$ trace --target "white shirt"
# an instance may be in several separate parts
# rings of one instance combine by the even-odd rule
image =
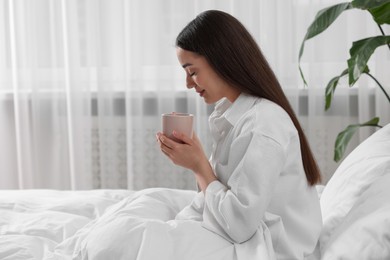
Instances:
[[[308,185],[302,163],[298,133],[288,114],[278,105],[268,100],[241,94],[232,105],[226,98],[219,101],[209,119],[210,127],[214,143],[210,162],[218,180],[209,184],[205,192],[199,192],[191,204],[178,214],[177,219],[189,219],[201,221],[203,226],[213,232],[238,245],[249,244],[256,246],[262,243],[267,244],[266,249],[269,255],[274,255],[278,259],[302,259],[313,252],[320,234],[322,223],[319,201],[315,187]]]

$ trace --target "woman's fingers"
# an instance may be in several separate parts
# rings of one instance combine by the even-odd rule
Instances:
[[[158,140],[160,143],[160,147],[162,148],[164,146],[170,149],[174,149],[174,148],[178,143],[165,136],[164,134],[159,133],[157,136]]]
[[[169,148],[161,147],[161,149],[162,153],[166,155],[167,157],[171,157],[170,153],[167,151],[165,150]]]
[[[190,144],[190,146],[193,142],[191,138],[180,132],[174,131],[173,132],[173,136],[178,139],[180,140],[186,144]]]

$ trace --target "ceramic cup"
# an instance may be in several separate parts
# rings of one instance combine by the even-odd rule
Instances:
[[[173,136],[173,131],[181,132],[182,133],[191,138],[192,138],[193,132],[193,117],[195,117],[191,114],[185,113],[180,113],[175,112],[167,114],[162,114],[162,130],[165,135],[170,138],[177,142],[182,142]]]

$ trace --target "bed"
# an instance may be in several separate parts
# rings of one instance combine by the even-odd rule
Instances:
[[[197,249],[190,242],[183,239],[175,240],[165,235],[172,230],[176,232],[192,232],[196,236],[196,227],[184,226],[169,221],[182,208],[192,200],[196,191],[154,188],[140,191],[116,190],[65,191],[51,190],[0,190],[0,259],[139,259],[173,259],[176,251],[186,252],[195,259],[236,259],[234,248],[217,237],[208,237],[203,241],[206,255],[197,256]],[[308,259],[390,259],[390,124],[376,132],[356,148],[340,165],[326,186],[317,186],[323,215],[323,229],[315,251]],[[153,232],[145,232],[146,228],[139,220],[153,217],[158,219],[147,223],[155,227]],[[140,239],[130,242],[126,239],[129,233],[138,234]],[[207,250],[209,244],[218,245],[219,249]]]

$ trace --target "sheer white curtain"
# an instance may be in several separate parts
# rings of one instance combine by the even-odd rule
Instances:
[[[113,0],[0,0],[0,189],[43,188],[70,189],[111,188],[141,189],[148,187],[196,188],[193,176],[185,169],[173,165],[159,152],[154,135],[160,128],[162,113],[174,111],[195,113],[196,119],[195,130],[203,141],[206,152],[210,151],[207,116],[213,110],[192,92],[186,90],[184,74],[176,59],[174,41],[180,30],[201,11],[209,9],[225,10],[240,19],[255,37],[280,80],[305,129],[326,181],[337,166],[332,160],[332,150],[336,133],[349,123],[368,120],[374,115],[380,115],[383,123],[390,121],[390,107],[371,81],[363,78],[353,90],[344,85],[337,90],[334,107],[328,113],[323,111],[324,87],[330,78],[344,70],[349,46],[353,40],[378,33],[369,16],[353,11],[342,16],[329,31],[307,43],[302,65],[310,86],[305,90],[298,72],[297,57],[301,41],[309,24],[319,9],[339,1],[280,0],[276,1],[250,0],[245,1]],[[389,91],[389,52],[381,49],[376,54],[370,68]],[[361,131],[353,141],[351,148],[370,134],[373,130]]]

